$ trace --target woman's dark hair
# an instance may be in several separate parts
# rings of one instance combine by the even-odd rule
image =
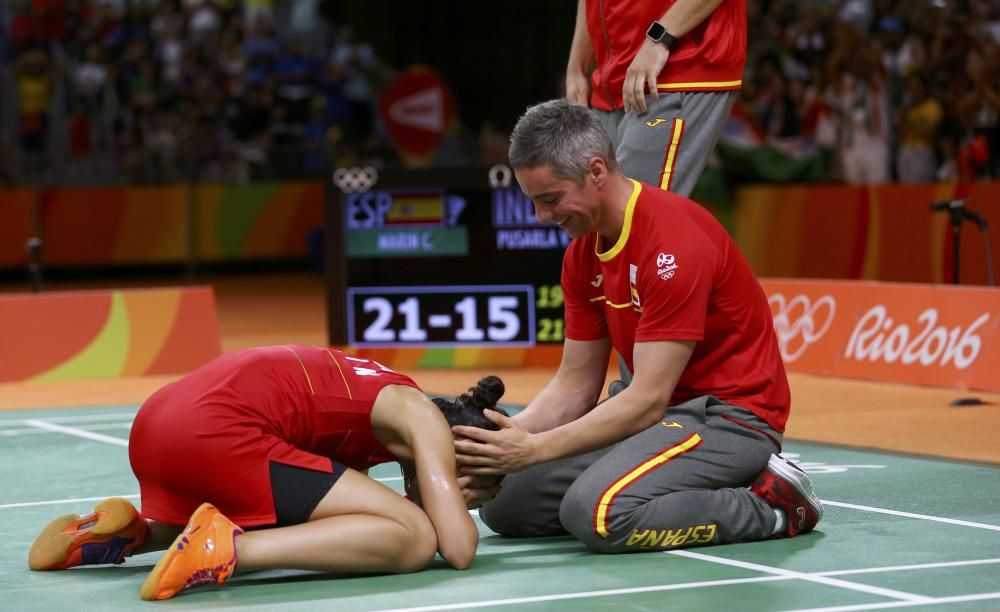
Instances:
[[[495,406],[506,390],[500,377],[491,375],[483,378],[473,387],[469,388],[468,392],[461,394],[453,402],[443,398],[432,398],[432,400],[441,410],[450,426],[461,425],[476,427],[491,430],[499,430],[498,426],[487,419],[483,414],[483,409],[491,409],[506,415],[506,411]]]

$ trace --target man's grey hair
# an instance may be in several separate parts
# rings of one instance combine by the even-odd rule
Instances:
[[[605,160],[610,171],[617,171],[618,167],[613,146],[605,129],[594,112],[582,105],[565,99],[555,99],[528,108],[518,121],[512,133],[508,156],[510,164],[514,169],[548,166],[554,177],[582,185],[591,159],[597,157]]]

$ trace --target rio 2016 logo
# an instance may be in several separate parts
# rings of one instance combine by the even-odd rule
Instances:
[[[939,314],[937,308],[927,308],[917,317],[917,323],[923,327],[911,340],[911,328],[905,323],[894,324],[892,317],[887,316],[887,308],[883,305],[876,305],[868,310],[858,321],[850,337],[844,356],[859,361],[866,360],[870,362],[881,361],[888,363],[900,362],[906,366],[918,362],[925,367],[936,363],[940,366],[947,366],[951,361],[958,370],[966,369],[977,359],[982,346],[982,341],[975,331],[990,319],[990,313],[983,313],[966,328],[960,325],[950,328],[938,324]]]
[[[783,294],[778,293],[770,296],[768,302],[772,310],[773,324],[780,352],[785,362],[793,362],[800,358],[811,344],[818,342],[828,331],[834,320],[836,312],[836,300],[830,295],[824,295],[813,303],[808,296],[800,294],[788,301]]]

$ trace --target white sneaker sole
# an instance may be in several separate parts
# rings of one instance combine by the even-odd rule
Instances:
[[[817,523],[822,519],[823,513],[823,505],[812,489],[812,485],[808,475],[799,469],[793,466],[785,459],[777,455],[771,455],[768,462],[768,469],[775,473],[787,481],[794,487],[796,491],[806,499],[817,515]]]

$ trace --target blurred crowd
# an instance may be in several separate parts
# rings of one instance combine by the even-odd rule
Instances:
[[[990,0],[749,0],[750,34],[747,76],[732,123],[743,123],[742,139],[767,144],[796,159],[831,152],[826,179],[839,179],[849,183],[912,182],[1000,179],[1000,1]],[[730,128],[731,138],[742,132]]]
[[[391,74],[366,43],[356,40],[352,27],[328,28],[320,0],[23,0],[0,3],[0,138],[0,182],[53,182],[88,184],[211,181],[237,182],[327,175],[332,163],[351,163],[359,155],[384,155],[387,148],[374,124],[375,93]]]
[[[395,74],[349,26],[332,27],[320,0],[4,0],[0,12],[0,183],[56,182],[74,184],[155,183],[186,181],[238,181],[328,176],[330,167],[377,160],[391,164],[395,155],[376,113],[378,94]],[[748,64],[741,96],[719,146],[777,150],[776,174],[754,165],[760,180],[837,180],[859,183],[1000,179],[1000,0],[748,0],[749,27]],[[491,163],[505,160],[506,132],[501,122],[486,122],[478,134],[478,147],[453,152],[447,162]],[[827,160],[803,173],[789,173],[789,161],[815,158]]]

